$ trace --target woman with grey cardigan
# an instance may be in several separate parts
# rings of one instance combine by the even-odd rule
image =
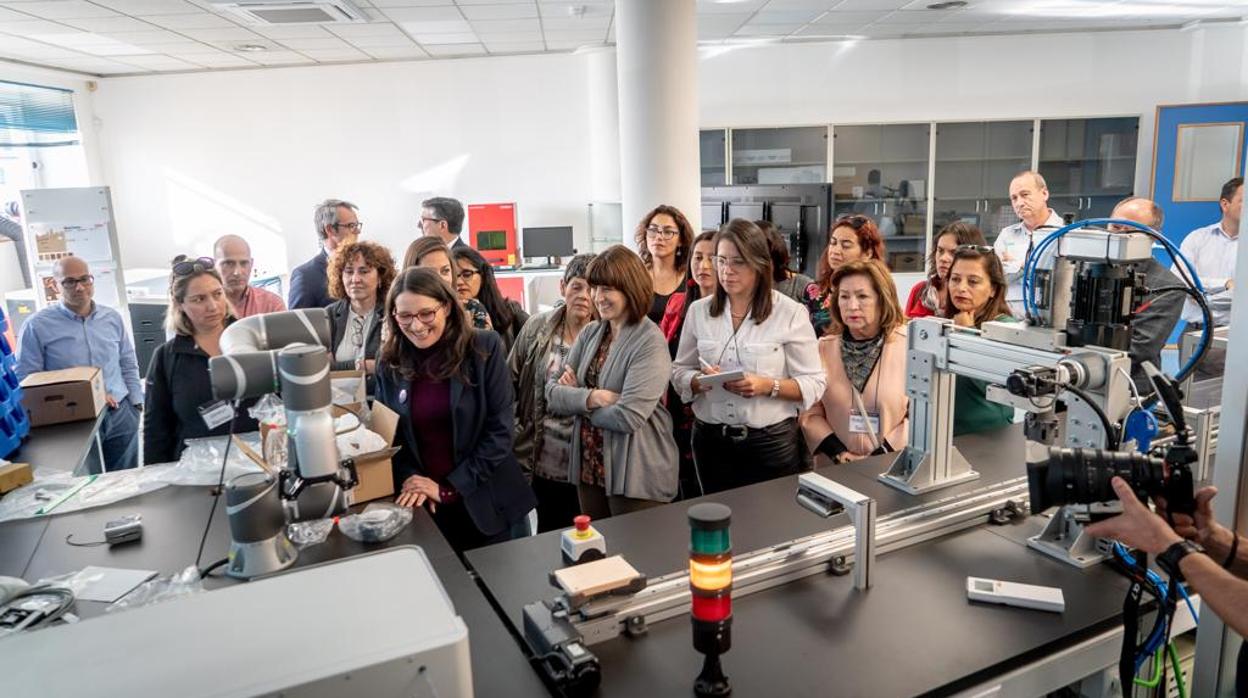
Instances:
[[[618,244],[598,254],[586,272],[600,320],[587,326],[573,344],[562,376],[546,386],[547,409],[552,413],[574,416],[569,479],[577,485],[582,511],[597,519],[670,502],[677,493],[678,457],[670,415],[661,404],[672,365],[664,335],[647,316],[653,293],[651,278],[638,255]]]

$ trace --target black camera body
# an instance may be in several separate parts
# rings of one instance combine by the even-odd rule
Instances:
[[[1151,496],[1164,498],[1168,512],[1190,514],[1195,510],[1194,481],[1191,466],[1196,460],[1196,453],[1188,445],[1174,445],[1163,458],[1132,452],[1120,452],[1086,448],[1050,448],[1048,460],[1028,464],[1028,476],[1031,514],[1037,514],[1055,506],[1070,504],[1087,504],[1092,518],[1101,518],[1117,512],[1103,508],[1091,509],[1094,504],[1115,502],[1117,498],[1111,485],[1113,476],[1123,477],[1142,502]]]

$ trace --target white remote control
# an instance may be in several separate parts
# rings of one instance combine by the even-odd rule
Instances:
[[[967,590],[968,598],[974,601],[1007,605],[1054,612],[1063,612],[1065,607],[1063,593],[1060,588],[1031,585],[976,577],[967,577]]]

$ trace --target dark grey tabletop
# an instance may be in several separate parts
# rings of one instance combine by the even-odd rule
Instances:
[[[92,565],[158,570],[162,575],[177,572],[192,564],[212,502],[209,488],[172,486],[108,506],[49,518],[0,524],[0,575],[22,577],[29,581],[70,572]],[[418,510],[411,525],[386,545],[421,545],[468,629],[475,690],[479,696],[546,696],[548,692],[469,573],[426,513]],[[142,541],[115,547],[72,547],[64,541],[72,533],[75,540],[99,540],[105,522],[130,513],[142,513],[144,529]],[[297,565],[306,565],[363,553],[380,547],[354,542],[335,529],[325,543],[302,550]],[[225,556],[230,541],[223,500],[218,505],[202,559],[205,565]],[[102,613],[106,604],[80,601],[76,611],[85,618]],[[209,588],[238,583],[233,580],[212,578],[205,583]],[[349,602],[349,594],[333,603]]]
[[[89,458],[93,439],[105,412],[93,419],[32,428],[28,439],[17,453],[8,459],[14,462],[29,462],[37,472],[51,470],[84,473],[98,471],[99,465],[95,457]]]
[[[1082,571],[1025,548],[1025,537],[1040,526],[1039,518],[1002,528],[982,527],[879,557],[873,588],[865,593],[854,591],[851,577],[815,576],[734,601],[733,648],[723,660],[737,695],[846,695],[879,696],[937,694],[963,689],[1118,624],[1126,581],[1104,565]],[[646,635],[633,639],[623,637],[590,647],[602,662],[602,696],[687,695],[702,661],[692,647],[689,622],[680,618],[653,624]],[[733,508],[733,548],[739,554],[849,523],[844,514],[824,522],[794,504],[795,478],[781,479],[705,498]],[[547,581],[549,571],[561,565],[557,532],[471,551],[466,557],[515,628],[520,628],[522,605],[556,595]],[[886,464],[883,458],[821,469],[821,473],[877,498],[880,514],[955,495],[1023,474],[1022,462],[1005,462],[1001,454],[1022,453],[1021,428],[958,439],[964,455],[984,473],[980,480],[913,498],[874,480]],[[688,527],[685,513],[689,503],[680,503],[595,522],[607,540],[608,554],[621,553],[635,567],[653,578],[687,566]],[[968,603],[965,588],[967,575],[1060,587],[1065,592],[1067,611],[1058,614]]]

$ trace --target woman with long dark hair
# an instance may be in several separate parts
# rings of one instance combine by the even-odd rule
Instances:
[[[981,231],[975,225],[962,221],[957,221],[946,226],[937,234],[928,262],[928,278],[912,287],[904,313],[910,318],[933,316],[943,316],[948,312],[946,287],[949,274],[957,247],[964,245],[988,246]]]
[[[453,248],[452,254],[455,265],[455,288],[462,302],[476,299],[484,306],[490,317],[492,329],[500,335],[506,349],[510,351],[518,334],[529,317],[519,303],[504,297],[497,283],[492,266],[475,249],[465,246]]]
[[[687,265],[693,238],[693,229],[686,216],[678,209],[669,205],[660,205],[646,214],[639,223],[635,233],[635,241],[640,258],[650,274],[653,288],[653,297],[647,315],[656,325],[660,324],[669,305],[682,302],[687,278]]]
[[[823,336],[831,323],[831,278],[836,269],[843,264],[861,259],[876,259],[886,264],[886,253],[883,239],[875,222],[865,215],[850,214],[838,218],[832,225],[827,246],[818,263],[817,283],[819,295],[813,304],[812,317],[817,336]]]
[[[402,266],[404,270],[411,267],[423,267],[433,269],[453,290],[455,287],[455,266],[452,260],[450,248],[439,238],[432,236],[423,236],[410,243],[405,253]],[[474,297],[460,302],[473,327],[477,329],[492,329],[491,318],[484,305]]]
[[[393,458],[394,477],[401,490],[395,502],[405,506],[427,506],[452,547],[459,551],[509,539],[537,503],[513,454],[514,398],[502,343],[495,332],[474,330],[459,307],[459,297],[435,270],[417,267],[403,270],[386,295],[386,321],[388,330],[377,372],[377,399],[399,415],[397,443],[402,449]]]
[[[1002,265],[993,248],[979,245],[963,245],[955,250],[948,280],[946,317],[952,318],[956,326],[979,329],[985,321],[1013,321],[1006,298],[1008,286]],[[1013,422],[1014,411],[1010,407],[989,401],[986,396],[987,382],[958,375],[955,386],[954,435],[980,432],[1005,426]]]

